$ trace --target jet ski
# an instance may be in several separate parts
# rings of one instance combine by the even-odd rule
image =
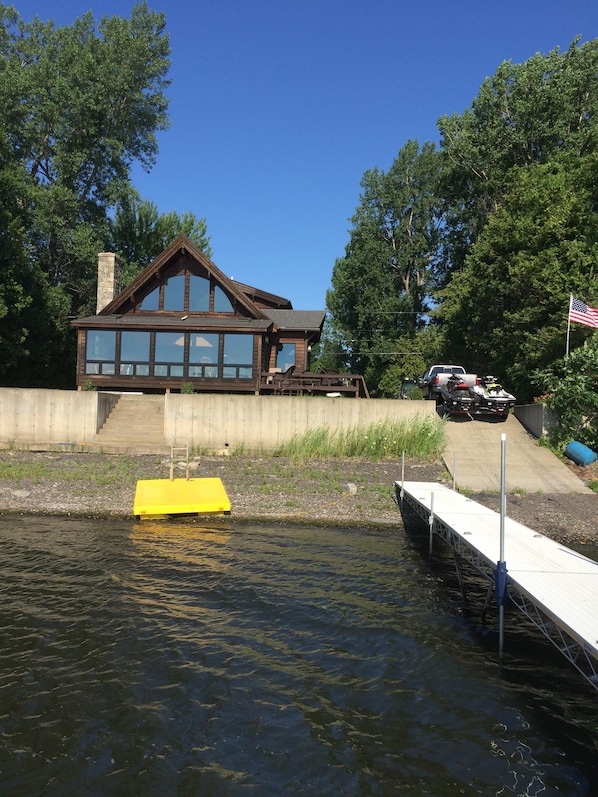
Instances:
[[[464,414],[471,415],[477,413],[482,398],[481,394],[472,387],[470,387],[465,380],[461,379],[459,375],[452,375],[447,381],[445,385],[441,385],[438,389],[441,397],[445,413],[451,415]]]
[[[473,390],[479,396],[478,412],[498,415],[505,421],[510,411],[515,405],[516,401],[514,396],[506,391],[494,376],[489,375],[479,378]]]

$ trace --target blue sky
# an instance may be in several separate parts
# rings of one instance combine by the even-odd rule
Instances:
[[[368,168],[388,169],[400,148],[410,139],[438,141],[437,120],[441,115],[461,112],[471,103],[485,77],[493,75],[501,61],[523,62],[535,53],[567,48],[577,34],[585,41],[598,37],[598,3],[594,0],[324,0],[148,0],[151,9],[165,12],[171,47],[170,129],[160,135],[159,160],[149,175],[136,168],[132,180],[143,197],[157,204],[160,212],[189,211],[206,219],[215,263],[230,277],[290,299],[296,309],[324,309],[334,263],[349,241],[350,218],[359,202],[361,177]],[[97,21],[105,15],[129,16],[134,3],[129,0],[25,0],[13,3],[25,21],[37,16],[64,26],[90,9]]]

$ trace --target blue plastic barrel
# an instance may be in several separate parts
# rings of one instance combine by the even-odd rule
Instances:
[[[576,441],[573,441],[568,444],[565,450],[565,455],[574,462],[579,465],[584,466],[590,465],[598,459],[598,454],[588,447],[581,443]]]

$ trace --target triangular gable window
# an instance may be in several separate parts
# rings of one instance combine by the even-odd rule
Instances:
[[[208,278],[192,275],[189,282],[189,312],[209,312],[210,300],[210,282]]]
[[[159,310],[160,290],[159,286],[143,299],[140,305],[140,310],[145,311],[155,311]]]
[[[164,285],[163,292],[163,309],[167,312],[173,312],[184,311],[185,307],[185,273],[168,278]]]
[[[233,308],[229,298],[219,285],[214,287],[214,312],[221,313],[229,313],[233,312]]]
[[[169,276],[162,284],[157,286],[141,300],[138,308],[140,312],[155,312],[159,311],[172,312],[208,313],[208,312],[234,314],[234,307],[227,293],[217,284],[211,282],[209,278],[188,272]]]

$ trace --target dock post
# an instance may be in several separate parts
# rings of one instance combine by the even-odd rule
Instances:
[[[500,507],[500,552],[495,575],[496,593],[496,597],[499,613],[499,658],[502,659],[504,642],[504,599],[506,591],[507,573],[504,548],[505,544],[506,488],[505,472],[506,452],[506,433],[501,434],[501,484]]]
[[[404,494],[404,480],[405,458],[405,450],[403,450],[402,455],[401,477],[401,481],[400,500],[402,505]]]
[[[431,492],[431,497],[429,521],[429,558],[432,559],[433,541],[433,535],[434,513],[434,492]]]

